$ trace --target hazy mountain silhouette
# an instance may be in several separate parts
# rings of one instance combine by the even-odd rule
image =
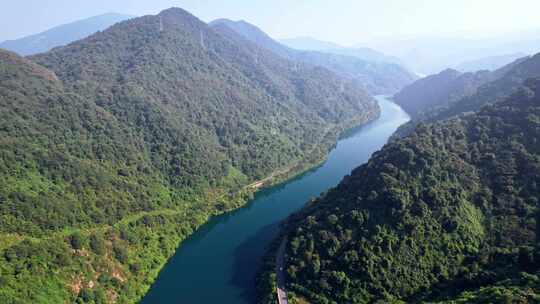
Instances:
[[[67,24],[58,26],[38,34],[33,35],[14,40],[10,40],[0,43],[0,48],[6,49],[17,53],[24,56],[45,52],[55,47],[66,45],[72,42],[86,37],[96,32],[101,31],[109,27],[118,22],[132,18],[135,16],[114,13],[110,13],[77,21]]]
[[[299,50],[304,50],[319,51],[333,49],[339,49],[344,48],[344,46],[331,42],[319,40],[311,37],[297,37],[295,38],[279,39],[279,42],[291,48]]]
[[[291,48],[299,50],[306,50],[326,52],[329,53],[356,57],[363,60],[375,62],[380,62],[393,63],[403,65],[403,63],[399,58],[387,55],[373,49],[365,47],[360,47],[356,48],[346,47],[330,42],[323,41],[308,37],[301,37],[299,38],[281,39],[280,42]]]
[[[257,27],[244,21],[233,21],[225,19],[220,19],[209,23],[214,27],[228,27],[252,42],[290,60],[324,67],[344,77],[358,81],[368,91],[372,94],[389,94],[394,93],[406,85],[411,83],[416,77],[402,67],[397,64],[391,63],[367,61],[353,56],[349,56],[317,51],[304,51],[292,49],[274,40]]]
[[[534,54],[540,51],[540,30],[534,30],[526,32],[518,32],[487,38],[421,37],[405,39],[386,39],[372,42],[367,44],[368,45],[387,54],[398,57],[414,72],[425,75],[435,74],[440,72],[449,67],[455,67],[464,62],[473,61],[488,57],[501,56],[520,53],[525,54]],[[365,46],[366,44],[364,43],[359,45]]]

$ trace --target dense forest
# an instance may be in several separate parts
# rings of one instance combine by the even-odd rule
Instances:
[[[538,198],[540,179],[540,80],[531,79],[507,99],[484,107],[476,113],[420,126],[407,137],[391,142],[373,156],[368,163],[356,169],[337,186],[310,203],[286,222],[283,234],[286,238],[285,263],[287,289],[292,303],[413,303],[418,302],[443,303],[540,303],[540,248],[538,244]],[[274,256],[270,255],[258,283],[261,303],[275,303],[275,285]]]
[[[412,83],[416,78],[414,75],[398,64],[378,61],[370,61],[359,58],[353,54],[338,54],[330,51],[326,52],[322,51],[302,51],[289,48],[272,39],[257,27],[244,21],[233,21],[225,19],[220,19],[209,23],[213,28],[220,28],[227,27],[248,40],[285,58],[294,62],[314,65],[324,67],[343,77],[353,80],[371,94],[376,95],[384,94],[388,95],[396,93],[402,88]]]
[[[247,185],[272,175],[268,183],[303,170],[321,161],[343,130],[376,118],[378,111],[375,101],[353,81],[344,79],[323,68],[291,62],[240,37],[218,32],[182,9],[169,9],[157,15],[131,19],[82,40],[40,55],[25,58],[0,50],[0,241],[0,303],[132,303],[142,297],[178,244],[211,216],[242,205],[254,189]]]
[[[433,108],[447,106],[466,96],[469,96],[475,93],[479,86],[494,79],[493,73],[486,71],[482,71],[474,73],[462,73],[456,70],[451,69],[447,69],[438,74],[423,78],[404,88],[397,94],[394,97],[395,102],[401,106],[413,119],[421,116],[424,111],[428,111]]]

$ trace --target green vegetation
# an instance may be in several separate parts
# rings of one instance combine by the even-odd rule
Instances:
[[[294,301],[314,303],[413,303],[417,302],[464,303],[538,303],[540,299],[540,247],[538,243],[538,208],[540,177],[540,80],[528,80],[527,86],[503,101],[485,107],[477,113],[432,124],[422,124],[410,136],[392,142],[376,153],[368,163],[356,169],[337,186],[290,218],[285,225],[283,234],[287,236],[286,257],[287,288]],[[274,303],[275,274],[271,253],[258,283],[260,303]]]
[[[403,126],[396,132],[399,137],[412,132],[419,123],[428,123],[437,121],[479,110],[482,106],[502,100],[518,90],[526,79],[540,77],[540,54],[537,55],[520,59],[493,72],[483,71],[482,72],[461,74],[449,71],[420,80],[410,86],[405,88],[395,96],[397,102],[405,108],[414,119]]]
[[[0,303],[132,303],[141,298],[181,241],[213,215],[241,206],[255,189],[249,184],[270,176],[267,184],[319,162],[333,145],[341,131],[374,118],[378,112],[375,102],[355,84],[341,79],[325,69],[302,65],[293,71],[294,64],[261,48],[256,61],[251,54],[258,46],[221,34],[181,9],[170,9],[157,16],[147,16],[123,22],[83,40],[28,59],[0,50]]]

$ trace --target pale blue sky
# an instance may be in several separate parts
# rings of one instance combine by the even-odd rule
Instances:
[[[90,0],[2,0],[0,15],[0,40],[11,39],[38,32],[60,24],[108,12],[114,12],[138,15],[154,14],[165,8],[176,6],[186,9],[205,21],[223,17],[234,19],[244,19],[257,25],[276,38],[303,36],[311,36],[344,44],[351,44],[380,36],[414,36],[419,35],[464,32],[492,33],[525,29],[540,28],[540,0]]]

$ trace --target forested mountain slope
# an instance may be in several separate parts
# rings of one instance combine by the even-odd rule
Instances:
[[[502,68],[494,73],[499,73],[495,80],[487,83],[478,88],[477,92],[473,95],[464,98],[449,106],[448,109],[442,109],[437,115],[435,119],[442,119],[470,111],[474,111],[487,104],[492,103],[505,98],[513,93],[520,88],[524,81],[530,78],[540,77],[540,53],[533,56],[524,58]]]
[[[408,137],[391,142],[373,156],[368,163],[356,169],[336,187],[309,204],[301,211],[290,218],[285,227],[287,288],[293,295],[310,303],[370,303],[379,300],[385,303],[443,302],[448,303],[538,303],[540,299],[540,248],[538,244],[538,208],[540,176],[540,80],[528,80],[527,86],[503,101],[485,107],[475,114],[421,126]],[[262,303],[272,303],[273,259],[269,259],[266,273],[259,281]]]
[[[433,122],[480,109],[484,105],[504,99],[520,88],[524,81],[529,78],[540,77],[540,53],[534,56],[522,58],[493,72],[479,72],[475,74],[467,73],[463,75],[485,75],[482,77],[476,77],[477,82],[472,82],[473,85],[469,85],[470,90],[464,90],[464,84],[471,84],[470,81],[463,82],[458,86],[451,86],[453,82],[443,84],[447,89],[445,94],[436,98],[430,98],[429,89],[421,88],[412,95],[401,94],[411,89],[407,88],[397,95],[400,104],[407,108],[411,105],[416,105],[417,100],[423,100],[427,101],[420,107],[411,121],[400,128],[395,134],[402,136],[413,131],[416,125],[422,122]]]
[[[250,41],[279,55],[292,61],[324,67],[344,77],[355,80],[361,84],[369,92],[374,95],[381,94],[392,94],[398,91],[415,80],[415,76],[402,67],[394,63],[390,63],[377,61],[368,61],[352,56],[343,55],[326,52],[294,50],[285,46],[274,40],[258,28],[244,21],[233,21],[225,19],[220,19],[210,23],[214,27],[220,27],[227,26]]]
[[[433,108],[446,106],[464,97],[475,93],[477,88],[481,85],[494,79],[494,76],[488,71],[484,71],[473,73],[462,73],[456,70],[448,69],[440,73],[421,79],[406,87],[394,96],[394,101],[398,104],[414,118],[418,117],[422,112]]]
[[[219,33],[185,11],[174,8],[154,16],[147,16],[123,22],[78,42],[29,58],[23,58],[6,51],[0,52],[0,303],[132,303],[142,297],[178,244],[212,215],[240,206],[253,190],[248,184],[269,176],[279,178],[296,173],[322,160],[343,130],[377,117],[378,109],[374,100],[359,87],[325,69],[304,64],[296,65],[268,51],[261,51],[257,58],[252,52],[257,46],[240,38]]]
[[[18,39],[5,41],[0,43],[0,48],[12,51],[24,56],[45,52],[55,47],[66,45],[72,42],[86,37],[92,34],[110,27],[114,24],[134,17],[134,16],[112,13],[96,16],[55,27],[43,32]]]

